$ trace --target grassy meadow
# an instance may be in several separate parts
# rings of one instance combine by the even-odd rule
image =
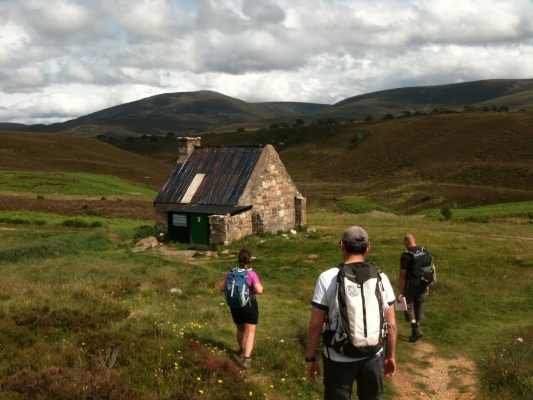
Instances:
[[[91,227],[0,223],[0,385],[2,399],[55,399],[78,398],[109,399],[321,399],[321,385],[313,386],[305,378],[304,347],[312,294],[319,273],[341,261],[337,241],[346,225],[358,224],[366,228],[373,244],[368,260],[385,270],[396,289],[403,234],[410,232],[434,255],[439,279],[429,297],[423,338],[437,348],[441,358],[460,354],[473,359],[478,365],[483,398],[532,398],[533,325],[530,318],[533,307],[533,250],[530,220],[519,223],[447,221],[432,218],[309,211],[309,226],[317,232],[283,236],[279,235],[251,236],[209,255],[201,252],[191,258],[155,252],[134,253],[130,249],[137,238],[152,230],[138,222],[127,225],[109,220],[106,225]],[[233,322],[217,287],[225,272],[235,265],[237,252],[244,246],[257,258],[252,262],[266,290],[259,299],[261,312],[251,370],[243,372],[237,367]],[[409,327],[397,313],[399,332],[397,355],[398,369],[409,356]],[[400,395],[388,379],[385,399],[393,399]]]
[[[154,229],[153,199],[170,172],[177,155],[166,140],[143,145],[144,157],[95,140],[58,135],[1,133],[0,182],[0,399],[29,399],[318,399],[322,397],[322,385],[312,386],[305,378],[304,348],[313,289],[320,272],[341,262],[338,241],[347,225],[362,225],[371,235],[372,247],[368,259],[387,273],[396,290],[403,235],[410,233],[435,256],[438,278],[428,301],[423,340],[432,345],[441,358],[467,357],[477,363],[480,399],[533,399],[533,270],[531,172],[531,112],[506,114],[449,116],[442,115],[378,122],[251,133],[236,133],[233,139],[221,134],[204,135],[203,144],[274,143],[299,190],[307,197],[309,234],[305,229],[294,235],[250,236],[238,242],[206,252],[178,254],[189,247],[165,242],[166,251],[132,252],[136,240],[161,233]],[[242,372],[235,357],[235,329],[217,284],[235,263],[240,248],[249,248],[266,293],[259,298],[260,312],[252,370]],[[406,342],[411,329],[397,313],[399,333],[397,351],[398,368],[406,370],[413,344]],[[400,398],[394,379],[386,381],[385,400]],[[453,377],[451,385],[465,391]]]

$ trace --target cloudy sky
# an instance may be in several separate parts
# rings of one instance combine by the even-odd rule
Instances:
[[[299,101],[331,104],[354,95],[398,87],[445,84],[485,79],[505,78],[520,79],[533,78],[533,0],[212,0],[0,0],[0,121],[32,124],[60,122],[113,106],[162,93],[204,90],[212,90],[247,101]]]

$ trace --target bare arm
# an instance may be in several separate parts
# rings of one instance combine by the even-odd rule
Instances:
[[[326,315],[326,311],[315,307],[312,307],[307,337],[306,356],[307,358],[315,357],[320,339],[322,328]],[[316,384],[316,375],[320,373],[320,368],[317,362],[306,362],[306,373],[308,378],[312,383]]]
[[[219,286],[220,293],[221,292],[225,292],[226,283],[226,279],[224,278],[221,282]]]
[[[258,282],[253,285],[253,291],[257,294],[259,295],[263,293],[263,287],[261,283],[259,282]]]
[[[398,300],[400,300],[403,295],[403,292],[405,288],[406,278],[407,274],[407,270],[406,269],[402,269],[400,270],[399,279],[399,293],[397,297]]]
[[[384,367],[383,365],[385,376],[387,378],[391,377],[396,371],[395,351],[397,334],[396,329],[396,322],[395,318],[394,307],[389,307],[386,312],[385,317],[387,322],[390,326],[388,330],[387,340],[385,352]]]

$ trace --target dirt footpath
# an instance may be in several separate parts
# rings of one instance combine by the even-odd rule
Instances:
[[[413,400],[428,399],[451,400],[464,400],[477,398],[479,391],[477,379],[477,369],[475,363],[471,360],[461,357],[449,359],[437,358],[435,350],[433,346],[422,340],[414,344],[414,362],[404,361],[399,364],[397,372],[391,379],[398,395],[393,398],[397,400]]]

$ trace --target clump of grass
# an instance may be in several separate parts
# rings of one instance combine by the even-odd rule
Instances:
[[[75,218],[73,219],[67,219],[63,221],[61,225],[65,227],[86,228],[98,228],[103,226],[102,222],[100,221],[94,221],[90,222],[80,218]]]
[[[62,226],[67,227],[86,228],[90,227],[90,223],[84,220],[79,218],[74,218],[76,219],[67,219],[63,221]]]
[[[0,223],[4,223],[18,225],[27,224],[31,224],[31,220],[18,217],[2,217],[4,218],[0,218]]]
[[[488,349],[486,358],[481,365],[481,374],[484,386],[490,389],[491,394],[495,398],[518,399],[528,399],[533,398],[533,365],[531,361],[533,358],[533,324],[531,326],[514,331],[504,337],[501,337]]]
[[[0,257],[3,261],[16,263],[24,260],[33,259],[41,259],[57,257],[77,252],[73,249],[67,249],[58,243],[32,243],[18,246],[11,248],[0,250]]]
[[[150,226],[151,225],[143,225],[136,228],[134,234],[134,240],[136,240],[152,236],[158,237],[161,233],[166,234],[166,228],[158,227],[154,225]]]
[[[2,389],[3,394],[9,398],[28,398],[36,399],[54,398],[58,399],[75,398],[88,398],[127,400],[131,400],[139,398],[137,393],[127,384],[125,379],[115,372],[109,373],[102,369],[93,371],[89,371],[82,367],[72,368],[62,368],[54,366],[38,371],[24,369],[10,376],[3,382]],[[23,397],[9,397],[9,396],[18,395]]]

